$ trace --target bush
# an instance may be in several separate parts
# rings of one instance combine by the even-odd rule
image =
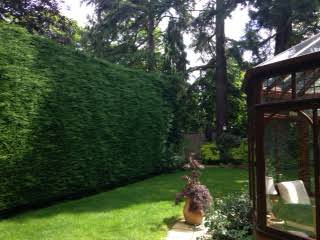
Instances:
[[[235,195],[230,195],[223,199],[215,199],[212,206],[211,210],[206,214],[205,221],[205,226],[209,229],[208,232],[213,240],[241,240],[250,239],[250,235],[252,234],[253,226],[251,222],[251,216],[252,210],[248,194],[244,193],[239,196],[239,194]]]
[[[220,148],[223,148],[228,149],[235,146],[239,145],[241,142],[241,137],[232,134],[227,132],[223,132],[217,139],[217,142]]]
[[[168,138],[172,116],[171,105],[166,97],[168,81],[164,76],[128,69],[89,57],[69,47],[64,47],[42,37],[28,34],[25,30],[17,26],[0,23],[0,30],[0,157],[0,212],[20,206],[42,202],[91,190],[98,191],[106,187],[126,183],[153,174],[161,168],[162,163],[168,156]]]
[[[230,163],[233,164],[237,164],[246,163],[248,160],[248,149],[247,140],[231,134],[227,133],[223,133],[216,141],[210,143],[206,143],[202,145],[200,150],[203,163],[208,164],[217,164],[221,163],[226,164]]]
[[[235,135],[231,134],[227,132],[224,132],[223,134],[216,139],[217,145],[220,152],[220,157],[222,162],[226,164],[227,163],[234,163],[232,160],[232,159],[229,152],[231,148],[235,147],[239,145],[241,141],[241,138]]]
[[[240,144],[239,146],[234,147],[230,148],[229,153],[229,155],[233,162],[238,164],[243,163],[247,163],[248,161],[248,144],[246,139],[243,139]]]
[[[163,157],[159,163],[158,168],[159,172],[173,172],[181,168],[181,167],[185,162],[185,156],[183,146],[179,146],[178,144],[167,144],[167,146],[165,148],[164,159]]]
[[[239,164],[247,162],[248,160],[247,140],[240,137],[227,132],[226,132],[216,139],[218,150],[219,148],[221,162],[225,164],[231,163],[232,164]]]
[[[206,143],[201,146],[200,150],[202,162],[206,164],[214,164],[219,162],[220,158],[220,152],[218,148],[216,143],[214,142],[210,143]]]

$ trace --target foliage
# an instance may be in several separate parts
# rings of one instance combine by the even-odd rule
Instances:
[[[201,75],[190,87],[188,93],[188,101],[186,102],[188,110],[189,126],[195,126],[190,128],[193,131],[205,131],[206,133],[211,129],[215,129],[215,118],[217,109],[215,100],[216,96],[216,84],[213,70],[207,70],[205,74]],[[228,74],[227,93],[227,131],[240,136],[246,136],[246,123],[247,119],[246,112],[246,106],[245,95],[241,89],[243,78],[243,72],[235,59],[229,56],[227,61],[228,65],[228,69],[227,74]]]
[[[206,64],[197,69],[206,71],[204,78],[208,83],[210,88],[214,88],[214,91],[207,91],[206,94],[210,99],[210,105],[214,105],[214,108],[208,106],[206,110],[207,114],[205,131],[206,131],[207,140],[211,142],[212,138],[213,128],[215,128],[216,135],[220,136],[224,129],[229,127],[230,121],[228,110],[229,109],[227,95],[228,97],[228,83],[230,80],[227,72],[228,66],[228,59],[226,54],[227,44],[225,33],[225,20],[230,13],[237,7],[239,3],[245,2],[240,0],[230,1],[218,0],[216,1],[210,0],[205,2],[204,8],[194,20],[191,25],[194,36],[193,46],[196,52],[201,52],[202,61]],[[214,113],[210,109],[215,109]]]
[[[179,76],[181,80],[175,81],[177,97],[179,105],[180,116],[177,122],[181,122],[185,131],[205,131],[208,141],[212,141],[213,130],[216,126],[216,116],[219,111],[226,110],[228,131],[234,130],[237,134],[244,135],[246,118],[244,94],[241,89],[243,74],[240,64],[236,62],[228,51],[227,61],[228,67],[226,86],[226,96],[223,109],[215,104],[217,83],[216,72],[216,56],[215,49],[216,45],[214,40],[216,15],[215,1],[211,1],[200,11],[196,8],[194,0],[183,1],[179,0],[169,1],[131,1],[119,1],[85,0],[84,2],[95,5],[95,18],[91,20],[92,25],[84,35],[84,47],[86,51],[115,63],[151,71],[158,70],[168,74]],[[192,68],[187,70],[186,48],[183,36],[188,31],[196,40],[193,46],[195,50],[201,53],[202,61],[207,63],[205,68],[194,68],[200,70],[204,70],[193,85],[186,83]],[[226,18],[242,1],[225,1],[224,8]],[[230,47],[229,41],[226,46],[226,50]],[[195,13],[200,14],[194,20]],[[162,23],[168,22],[167,27]]]
[[[243,137],[247,136],[247,131],[246,127],[247,121],[246,96],[243,91],[242,87],[244,76],[244,72],[239,64],[234,57],[228,55],[227,65],[228,69],[227,70],[228,79],[227,88],[227,131],[235,135]]]
[[[164,93],[164,96],[170,106],[171,111],[169,124],[168,129],[168,141],[166,142],[167,156],[163,161],[164,164],[161,166],[169,170],[175,169],[182,166],[185,161],[184,158],[184,154],[183,135],[186,124],[187,113],[185,105],[186,97],[186,87],[185,80],[179,75],[166,75],[167,82],[166,86],[168,87]]]
[[[186,93],[187,89],[186,57],[185,46],[183,40],[183,33],[186,27],[186,23],[190,14],[185,11],[188,5],[185,1],[178,0],[172,1],[117,1],[85,0],[84,2],[95,5],[96,18],[92,20],[92,25],[84,35],[83,39],[84,49],[88,52],[112,62],[135,68],[151,71],[159,70],[166,74],[171,76],[168,80],[171,88],[165,93],[171,104],[173,113],[170,121],[169,144],[165,147],[175,153],[170,156],[176,155],[177,152],[182,152],[182,136],[187,120],[185,105],[187,97]],[[179,155],[172,159],[168,158],[164,160],[166,167],[171,168],[172,166],[180,164]],[[165,18],[169,18],[169,23],[166,31],[162,32],[158,24]],[[179,20],[171,14],[174,8],[179,16]]]
[[[38,36],[29,34],[23,29],[14,25],[0,24],[0,86],[1,90],[0,97],[0,211],[7,210],[21,205],[41,202],[89,190],[98,191],[106,187],[128,182],[154,173],[160,169],[163,158],[167,157],[171,127],[173,116],[171,109],[172,100],[166,94],[170,91],[167,77],[156,74],[149,74],[113,65],[96,59],[90,58],[71,48],[62,46]]]
[[[165,174],[99,194],[77,200],[63,202],[50,207],[37,210],[32,210],[14,217],[0,221],[0,239],[7,240],[30,240],[45,239],[60,240],[64,239],[69,240],[88,240],[99,239],[118,240],[122,239],[143,240],[160,240],[165,238],[168,230],[168,226],[177,220],[181,214],[181,205],[173,206],[172,203],[173,191],[178,191],[182,186],[182,182],[176,180],[183,174],[182,172],[171,174]],[[209,168],[203,170],[201,179],[215,195],[223,197],[232,192],[238,192],[240,187],[245,187],[244,184],[247,178],[247,171],[241,169]]]
[[[189,210],[193,212],[201,211],[204,212],[210,207],[212,202],[212,198],[209,191],[206,186],[202,185],[199,178],[200,176],[200,172],[199,170],[204,168],[204,166],[200,164],[197,160],[193,159],[191,155],[188,163],[184,166],[185,169],[189,169],[192,171],[187,175],[183,176],[183,179],[187,182],[184,188],[181,192],[176,195],[176,201],[175,199],[176,204],[180,202],[183,198],[188,198],[190,201],[190,205]]]
[[[319,10],[320,5],[318,0],[292,0],[284,1],[262,0],[248,0],[249,4],[252,6],[249,11],[250,21],[247,25],[244,40],[241,44],[243,48],[252,52],[253,59],[254,63],[258,63],[264,61],[268,56],[282,52],[291,46],[298,43],[307,37],[316,33],[319,31],[319,21],[320,17]]]
[[[216,139],[217,145],[220,152],[221,161],[224,163],[232,163],[232,158],[230,155],[230,149],[231,149],[240,145],[241,141],[241,137],[232,134],[228,132],[224,132],[221,136]]]
[[[164,56],[165,57],[163,69],[164,73],[175,74],[180,74],[185,79],[187,75],[186,70],[186,66],[188,62],[186,58],[187,56],[185,49],[186,47],[183,40],[183,32],[184,28],[183,23],[179,22],[175,19],[170,19],[164,38],[164,47],[165,51]]]
[[[247,163],[248,161],[248,146],[247,139],[242,139],[240,145],[233,147],[230,148],[229,153],[230,156],[233,161],[237,163]]]
[[[170,140],[170,135],[173,135],[174,129],[171,128],[171,132],[169,132],[169,135],[168,140],[166,144],[164,157],[161,159],[158,165],[158,172],[170,172],[175,171],[181,167],[185,162],[185,158],[183,146],[182,141],[178,140],[176,143],[172,142],[169,142],[173,139]]]
[[[84,2],[95,5],[96,19],[92,19],[92,27],[90,28],[86,37],[86,45],[87,49],[95,54],[105,58],[113,62],[137,67],[151,71],[159,69],[162,63],[161,51],[163,46],[163,42],[161,38],[161,32],[159,25],[164,17],[173,18],[171,11],[175,9],[177,13],[185,19],[187,14],[184,8],[189,5],[184,1],[179,0],[171,1],[164,1],[158,0],[150,1],[146,0],[138,1],[120,1],[114,0],[110,1],[94,0],[85,0]]]
[[[212,239],[219,240],[242,240],[251,239],[250,236],[252,232],[253,228],[251,221],[251,216],[252,210],[250,201],[247,193],[244,193],[239,196],[239,194],[232,194],[222,199],[216,199],[213,203],[211,210],[206,215],[205,222],[205,226],[209,229],[208,232],[212,237]]]
[[[218,148],[216,143],[214,142],[210,142],[212,143],[206,143],[202,145],[200,150],[201,154],[201,158],[203,162],[203,163],[207,164],[211,164],[216,162],[220,160],[220,152]]]
[[[225,132],[215,141],[203,144],[201,147],[201,157],[203,162],[207,164],[215,164],[222,163],[226,164],[230,163],[235,164],[247,163],[248,159],[248,150],[247,139],[242,139],[237,136]]]
[[[27,28],[29,32],[36,33],[43,35],[64,44],[68,44],[75,43],[75,41],[79,40],[80,29],[75,22],[62,15],[61,16],[59,5],[62,2],[59,0],[27,0],[23,1],[19,0],[4,0],[0,2],[0,20],[6,20],[13,23],[21,25]]]
[[[190,133],[195,132],[204,132],[205,121],[204,114],[204,110],[200,104],[200,101],[202,96],[199,91],[196,84],[190,84],[190,82],[187,86],[186,95],[187,97],[185,102],[185,106],[186,110],[185,109],[186,117],[185,122],[186,126],[185,127],[185,131]]]

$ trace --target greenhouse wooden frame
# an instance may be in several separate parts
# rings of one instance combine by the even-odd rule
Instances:
[[[320,33],[311,38],[276,56],[272,59],[265,62],[247,71],[245,78],[245,87],[247,95],[248,117],[248,134],[250,194],[253,205],[253,218],[255,229],[256,239],[261,240],[276,239],[283,240],[288,239],[293,240],[312,239],[316,239],[320,240],[320,178],[319,173],[320,169],[319,148],[319,128],[320,106]],[[313,193],[315,213],[315,236],[310,237],[305,234],[297,234],[297,231],[290,231],[272,228],[268,226],[267,222],[266,183],[266,172],[265,145],[264,141],[265,131],[269,119],[278,119],[287,120],[305,118],[305,124],[310,126],[312,134],[311,142],[312,140],[313,159],[314,193]],[[300,141],[300,145],[307,144]],[[278,113],[285,111],[283,115]],[[293,116],[289,115],[294,112]]]

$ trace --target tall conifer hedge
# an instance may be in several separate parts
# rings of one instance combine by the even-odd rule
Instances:
[[[25,30],[19,27],[0,23],[0,212],[19,206],[38,203],[89,190],[96,190],[142,177],[154,173],[164,157],[171,112],[169,105],[165,98],[165,80],[159,75],[153,75],[117,66],[86,56],[79,51],[64,47],[44,38],[28,34]]]

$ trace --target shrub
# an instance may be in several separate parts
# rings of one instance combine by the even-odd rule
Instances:
[[[235,194],[230,195],[225,198],[221,199],[215,199],[212,205],[211,210],[207,212],[205,219],[205,225],[208,229],[209,235],[215,240],[241,240],[250,239],[250,235],[252,234],[253,226],[251,222],[251,216],[252,210],[248,194],[244,193],[239,196],[239,194],[235,195]]]
[[[22,205],[32,204],[88,191],[99,191],[104,188],[126,183],[153,174],[161,167],[163,159],[168,158],[168,136],[170,132],[170,123],[172,116],[171,105],[166,97],[168,81],[166,77],[158,74],[148,74],[140,71],[128,69],[86,56],[80,52],[69,47],[64,47],[42,37],[28,34],[25,30],[17,26],[0,23],[0,170],[0,212]]]
[[[237,164],[246,163],[248,160],[248,147],[246,139],[242,139],[237,136],[232,135],[225,132],[221,137],[218,138],[216,142],[206,143],[202,145],[200,150],[203,163],[209,164],[228,163]]]
[[[229,163],[234,163],[231,155],[230,154],[230,149],[235,147],[239,146],[241,142],[241,138],[240,137],[227,132],[224,132],[223,134],[216,139],[217,145],[220,152],[220,156],[221,162],[226,164]]]
[[[230,149],[229,148],[240,144],[241,142],[241,137],[232,134],[227,132],[223,132],[217,139],[217,142],[220,148],[225,147],[226,149]]]
[[[212,164],[217,163],[220,159],[220,152],[218,148],[216,143],[214,142],[210,143],[206,143],[201,146],[200,150],[202,162],[206,164]]]
[[[247,163],[248,161],[248,144],[246,139],[243,139],[239,145],[235,147],[230,148],[229,151],[229,155],[233,162],[236,163]]]
[[[165,147],[166,152],[165,152],[164,156],[159,163],[158,168],[159,172],[171,172],[176,171],[176,170],[181,168],[181,167],[185,162],[185,158],[184,151],[183,147],[178,145],[178,146],[174,144],[167,144],[166,149]]]

